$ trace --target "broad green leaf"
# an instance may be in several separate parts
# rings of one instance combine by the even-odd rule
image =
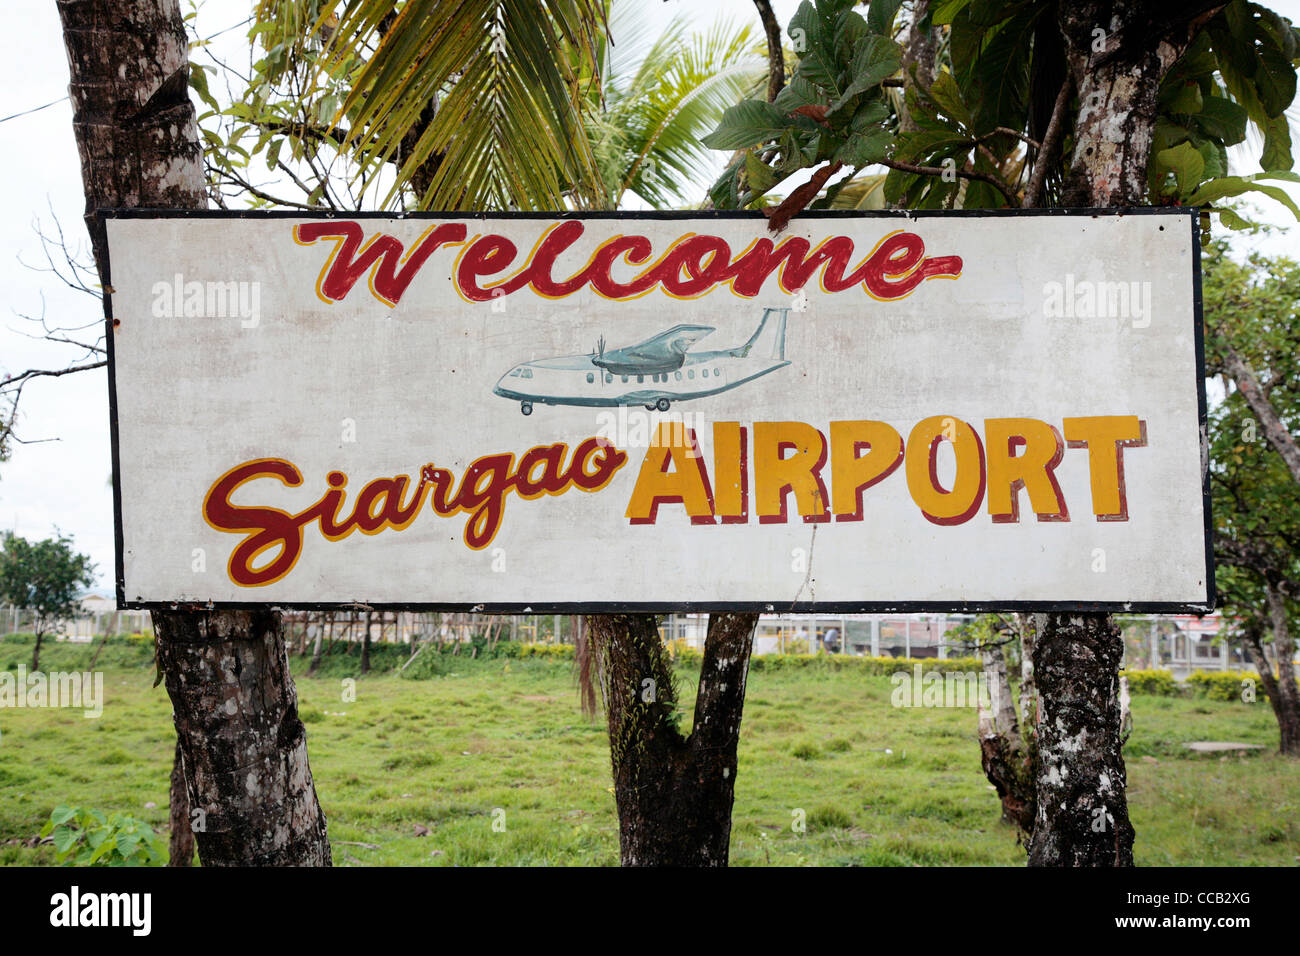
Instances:
[[[1252,176],[1232,176],[1222,177],[1203,184],[1187,200],[1187,205],[1202,205],[1224,198],[1238,196],[1250,191],[1260,192],[1279,202],[1290,210],[1297,220],[1300,220],[1300,210],[1287,192],[1279,187],[1259,183],[1260,179],[1277,179],[1294,182],[1300,182],[1300,175],[1286,171],[1270,171]]]
[[[970,112],[963,101],[961,91],[954,77],[949,73],[940,73],[928,91],[928,95],[951,119],[955,120],[968,130],[974,126]]]
[[[852,166],[862,167],[878,163],[887,157],[889,148],[893,142],[893,136],[886,130],[877,130],[861,134],[853,133],[835,155],[835,159]]]
[[[782,110],[773,104],[758,100],[747,100],[726,110],[716,130],[703,138],[702,142],[709,148],[719,150],[733,150],[749,148],[778,138],[784,130],[793,125]]]
[[[1187,196],[1202,182],[1204,170],[1204,160],[1196,148],[1189,143],[1183,143],[1174,147],[1163,150],[1156,156],[1160,167],[1172,171],[1176,179],[1179,196]]]
[[[1220,207],[1215,210],[1218,214],[1222,225],[1230,230],[1237,231],[1250,228],[1251,224],[1240,216],[1230,208]]]
[[[77,835],[76,831],[69,827],[65,826],[57,826],[52,832],[53,844],[60,854],[67,853],[76,841]]]
[[[853,82],[852,87],[860,92],[869,89],[895,73],[901,68],[903,52],[899,44],[887,37],[871,36],[860,42],[855,49],[852,66]]]
[[[1170,112],[1184,114],[1196,114],[1202,110],[1203,100],[1199,84],[1193,81],[1186,81],[1179,84],[1168,98],[1165,105]]]
[[[902,4],[902,0],[872,0],[867,12],[866,22],[873,33],[887,37],[892,35],[894,21],[898,11]]]

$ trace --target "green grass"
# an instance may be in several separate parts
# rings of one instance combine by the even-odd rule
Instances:
[[[604,724],[582,718],[568,662],[540,659],[454,660],[440,663],[441,676],[412,681],[388,674],[356,680],[356,701],[343,702],[344,663],[331,661],[331,676],[297,679],[315,781],[326,813],[336,865],[617,864],[617,829]],[[980,769],[973,709],[893,709],[887,676],[791,669],[752,673],[742,733],[732,840],[733,865],[1019,865],[1025,859],[1012,830],[998,822],[999,804]],[[1149,865],[1294,865],[1300,855],[1300,762],[1276,757],[1277,728],[1267,705],[1138,695],[1133,700],[1135,729],[1127,750],[1137,861]],[[122,641],[104,650],[106,704],[98,721],[69,710],[0,710],[0,864],[52,863],[52,847],[24,847],[58,803],[129,812],[161,829],[166,823],[167,785],[174,744],[169,702],[162,687],[153,687],[149,646]],[[1262,744],[1269,749],[1244,757],[1191,754],[1181,744],[1196,739],[1227,739]],[[84,646],[49,644],[42,667],[53,670],[84,666],[92,652]],[[29,646],[0,642],[0,669],[29,657]],[[806,833],[791,830],[797,819],[806,820]],[[493,829],[504,810],[504,833]],[[687,678],[685,711],[692,706]]]

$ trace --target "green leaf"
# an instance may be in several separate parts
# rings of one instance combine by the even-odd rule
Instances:
[[[1172,171],[1177,181],[1178,196],[1187,196],[1202,182],[1205,164],[1203,157],[1190,143],[1182,143],[1177,146],[1160,151],[1157,155],[1157,160],[1161,168]]]
[[[769,167],[764,164],[754,152],[751,150],[746,152],[744,157],[746,176],[752,196],[756,197],[770,190],[778,181],[777,177]]]
[[[75,817],[77,812],[75,808],[65,805],[59,805],[50,814],[50,822],[55,825],[59,825],[65,823]]]
[[[887,37],[891,36],[893,31],[893,23],[898,11],[902,4],[902,0],[872,0],[868,9],[866,18],[867,24],[873,33]]]
[[[889,148],[895,139],[889,131],[879,129],[861,134],[857,133],[851,134],[847,141],[835,154],[835,160],[857,167],[862,167],[878,163],[887,157]]]
[[[901,46],[888,37],[872,36],[860,42],[855,49],[852,67],[853,81],[851,89],[861,92],[875,86],[901,69],[903,54]]]
[[[1221,207],[1215,210],[1218,214],[1222,225],[1227,228],[1234,231],[1249,229],[1251,224],[1231,209],[1226,207]]]
[[[726,110],[716,130],[701,140],[709,148],[719,150],[732,150],[743,149],[762,144],[778,138],[785,129],[792,125],[783,111],[773,104],[757,100],[747,100]]]
[[[1296,182],[1300,182],[1300,175],[1286,171],[1271,171],[1251,176],[1233,176],[1221,177],[1203,184],[1187,200],[1187,205],[1200,205],[1216,201],[1223,198],[1238,196],[1250,191],[1260,192],[1276,200],[1289,209],[1298,221],[1300,221],[1300,210],[1287,192],[1279,187],[1262,184],[1258,180],[1267,178]]]
[[[1227,147],[1244,141],[1248,116],[1247,111],[1240,105],[1224,97],[1218,96],[1209,96],[1202,100],[1201,108],[1195,118],[1196,125],[1209,136],[1219,141]]]
[[[1297,78],[1295,68],[1273,41],[1265,33],[1257,47],[1257,65],[1254,78],[1256,88],[1267,115],[1271,118],[1280,116],[1295,98]]]
[[[1203,100],[1199,84],[1193,81],[1186,81],[1179,84],[1168,98],[1166,106],[1170,112],[1182,114],[1195,114],[1201,112],[1203,105]]]
[[[63,854],[67,853],[77,840],[77,832],[71,828],[64,826],[58,826],[52,831],[53,843],[58,853]]]
[[[963,128],[969,130],[974,126],[970,112],[963,101],[961,91],[955,78],[949,73],[941,73],[931,86],[928,92],[931,99],[952,119],[960,123]]]
[[[1284,114],[1268,121],[1264,128],[1264,139],[1260,162],[1261,168],[1265,170],[1290,170],[1294,164],[1291,135],[1288,117]]]

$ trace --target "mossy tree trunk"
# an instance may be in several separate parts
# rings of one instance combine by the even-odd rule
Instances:
[[[173,773],[172,806],[192,806],[206,829],[196,835],[204,865],[329,864],[330,852],[307,761],[304,731],[297,717],[295,690],[287,668],[280,615],[176,611],[154,613],[159,665],[172,701],[181,758]],[[188,95],[188,42],[178,0],[57,0],[68,58],[74,134],[81,163],[86,204],[85,220],[102,280],[112,288],[106,268],[106,237],[94,214],[100,208],[203,209],[208,202],[194,110]],[[187,781],[189,793],[176,792]]]
[[[1030,866],[1132,866],[1134,833],[1127,810],[1125,765],[1123,757],[1118,672],[1124,650],[1121,634],[1108,614],[1075,613],[1037,615],[1033,665],[1040,703],[1037,814],[1029,852]],[[1081,0],[1059,6],[1058,20],[1079,106],[1073,129],[1074,146],[1062,195],[1062,205],[1103,207],[1144,205],[1147,197],[1147,173],[1161,82],[1209,14],[1223,5],[1209,0]]]
[[[305,729],[300,719],[279,613],[267,611],[245,612],[154,612],[160,668],[174,707],[174,718],[184,759],[193,829],[203,865],[312,866],[331,864],[325,819],[318,802],[307,755]]]
[[[737,749],[756,614],[710,614],[691,733],[682,734],[677,689],[669,657],[653,615],[588,616],[586,632],[601,685],[608,723],[616,801],[619,813],[621,862],[625,866],[726,866],[737,768]]]

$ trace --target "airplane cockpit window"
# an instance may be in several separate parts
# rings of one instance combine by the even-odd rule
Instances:
[[[519,377],[521,373],[521,368],[515,368],[509,373],[511,377]]]
[[[533,377],[532,370],[526,367],[521,369],[521,377],[525,379],[530,379]]]

